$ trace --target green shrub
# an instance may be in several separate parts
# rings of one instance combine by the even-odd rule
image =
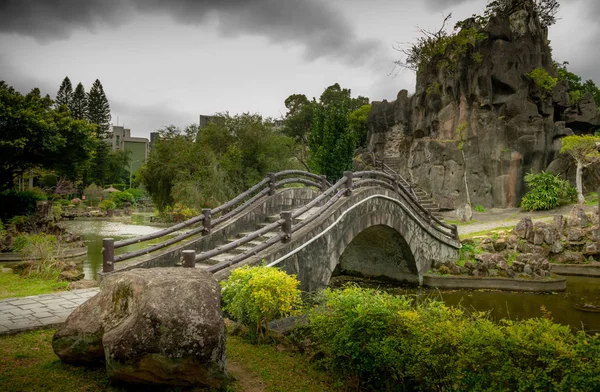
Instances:
[[[71,201],[67,199],[57,199],[54,203],[61,206],[67,206],[71,204]]]
[[[543,94],[546,95],[552,92],[556,85],[559,79],[553,77],[549,75],[547,71],[541,68],[537,68],[526,74],[534,83],[537,87],[541,89]]]
[[[99,204],[99,208],[104,211],[116,209],[116,205],[114,201],[106,199],[106,200],[101,201]]]
[[[136,203],[145,197],[145,193],[142,189],[136,188],[131,188],[125,191],[133,196]]]
[[[525,181],[529,190],[522,199],[521,204],[521,209],[533,211],[540,210],[548,210],[553,209],[561,205],[570,203],[576,201],[577,195],[576,189],[567,182],[552,174],[543,171],[537,174],[530,172],[525,177]]]
[[[58,242],[55,236],[47,234],[33,234],[29,235],[23,235],[16,238],[22,237],[18,246],[22,246],[19,252],[25,260],[30,260],[34,261],[33,265],[29,268],[23,271],[25,275],[32,275],[39,276],[43,278],[55,278],[58,272],[55,268],[56,262],[56,257],[55,253],[58,247]]]
[[[475,211],[480,212],[485,212],[485,208],[481,205],[476,205],[474,208]]]
[[[135,203],[135,199],[133,195],[131,193],[125,192],[113,192],[111,196],[111,200],[115,203],[118,208],[122,207],[124,203],[128,203],[133,204]]]
[[[226,281],[221,281],[224,309],[228,313],[237,321],[248,326],[259,338],[263,338],[269,322],[277,318],[285,317],[296,314],[298,308],[301,304],[300,292],[297,287],[299,283],[294,275],[289,275],[277,268],[261,267],[244,267],[234,270]]]
[[[310,328],[317,346],[325,355],[323,364],[342,378],[351,380],[358,390],[399,391],[579,391],[596,390],[600,379],[600,374],[597,370],[600,363],[600,335],[590,336],[584,333],[572,334],[569,327],[556,324],[545,318],[494,324],[484,312],[467,313],[459,309],[448,307],[442,303],[428,300],[414,304],[408,299],[372,290],[349,287],[339,291],[325,290],[323,302],[310,313]]]
[[[36,191],[21,191],[8,190],[0,193],[0,213],[0,219],[5,220],[17,215],[24,215],[22,216],[33,215],[36,211],[37,201],[47,199],[44,193]]]

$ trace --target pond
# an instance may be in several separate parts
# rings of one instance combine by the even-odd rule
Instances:
[[[600,306],[600,278],[574,277],[567,277],[567,292],[547,294],[473,290],[449,290],[423,289],[402,285],[393,285],[388,283],[360,280],[360,285],[381,288],[396,295],[409,295],[419,297],[430,297],[440,299],[449,305],[482,311],[490,311],[493,318],[497,320],[504,318],[515,320],[542,316],[542,305],[555,321],[573,328],[600,332],[600,314],[583,310],[586,304]],[[102,238],[112,237],[116,240],[152,233],[164,228],[150,224],[150,214],[133,214],[131,222],[108,220],[78,220],[62,222],[64,226],[73,233],[82,235],[88,248],[88,256],[83,265],[87,279],[95,279],[102,266]],[[349,281],[356,281],[356,278],[346,277],[332,278],[332,286],[338,286]],[[136,244],[123,248],[119,253],[142,248],[160,239],[140,244]]]
[[[81,235],[88,249],[87,259],[83,261],[83,269],[87,279],[96,279],[98,271],[102,271],[102,238],[112,238],[116,241],[124,239],[153,233],[164,228],[164,225],[150,225],[150,219],[151,213],[134,213],[131,218],[131,222],[122,220],[80,219],[61,222],[61,225],[74,234]],[[160,242],[163,238],[128,246],[118,249],[118,254],[133,250],[142,249],[150,244]]]
[[[567,291],[555,293],[524,293],[493,290],[446,290],[442,291],[435,289],[414,287],[403,285],[396,285],[385,282],[367,281],[355,278],[341,276],[332,279],[331,286],[338,287],[349,282],[355,282],[363,287],[379,288],[396,295],[407,295],[419,298],[431,298],[444,301],[449,306],[459,306],[467,310],[490,311],[492,319],[499,320],[504,318],[515,320],[539,317],[543,316],[542,306],[555,322],[570,326],[574,329],[600,333],[600,313],[583,310],[586,304],[600,306],[600,278],[580,277],[573,276],[567,277]]]

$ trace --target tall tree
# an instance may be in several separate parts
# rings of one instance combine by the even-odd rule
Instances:
[[[26,95],[22,95],[0,80],[0,190],[11,187],[15,176],[24,171],[37,167],[57,171],[70,178],[76,178],[79,174],[77,170],[90,158],[94,138],[94,127],[83,121],[74,121],[63,105],[56,109],[52,109],[52,101],[48,96],[42,97],[38,89],[34,89]]]
[[[102,139],[106,138],[110,127],[111,116],[109,103],[102,86],[101,82],[97,79],[95,80],[88,94],[88,110],[87,117],[89,122],[96,125],[97,129],[97,136]]]
[[[356,145],[356,141],[348,122],[348,112],[347,108],[344,104],[338,105],[332,105],[328,107],[318,104],[314,110],[314,116],[311,131],[308,140],[311,155],[309,161],[310,168],[318,173],[326,175],[328,179],[335,181],[342,177],[343,172],[352,168],[352,159]]]
[[[83,120],[87,118],[87,108],[88,108],[86,92],[84,87],[80,81],[76,87],[72,97],[71,103],[69,106],[73,118],[77,120]]]
[[[581,136],[568,136],[561,139],[562,145],[560,152],[571,155],[576,162],[576,184],[578,203],[582,204],[586,201],[583,195],[582,177],[584,168],[596,163],[600,163],[600,137],[596,137],[591,135],[583,135]]]
[[[72,85],[70,80],[67,75],[62,82],[58,91],[56,97],[55,101],[56,107],[63,105],[70,107],[73,95]]]

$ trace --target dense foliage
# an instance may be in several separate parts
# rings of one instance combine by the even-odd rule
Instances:
[[[562,147],[560,152],[571,155],[576,162],[576,182],[578,203],[584,203],[585,201],[582,184],[583,170],[584,168],[595,164],[600,163],[600,137],[589,135],[584,135],[580,136],[575,135],[571,136],[568,136],[561,139]]]
[[[525,175],[525,182],[529,190],[524,196],[521,202],[521,208],[525,210],[535,211],[540,210],[548,210],[553,209],[561,205],[570,203],[576,201],[577,191],[568,182],[559,178],[558,176],[543,171],[534,175],[533,171]]]
[[[294,275],[289,275],[277,268],[261,267],[250,267],[246,266],[234,270],[228,279],[221,282],[224,306],[224,310],[239,322],[252,328],[252,332],[262,337],[269,322],[275,319],[289,316],[295,314],[301,303],[300,292],[297,287],[299,283]]]
[[[217,206],[259,182],[269,172],[274,172],[298,167],[294,157],[294,140],[283,135],[273,127],[272,123],[264,120],[261,116],[246,114],[233,116],[222,114],[201,130],[195,125],[191,125],[182,130],[172,126],[160,131],[160,139],[156,143],[141,174],[141,180],[158,208],[162,211],[178,202],[188,207],[199,209]]]
[[[367,119],[370,108],[369,99],[362,96],[352,98],[350,89],[343,88],[336,82],[324,90],[318,101],[314,97],[311,102],[304,94],[293,94],[286,99],[285,104],[288,109],[284,123],[283,132],[296,140],[296,156],[299,162],[308,170],[326,175],[332,179],[341,176],[340,172],[351,166],[353,153],[356,148],[366,145],[367,129]]]
[[[33,191],[23,191],[7,190],[0,193],[0,220],[6,220],[17,215],[23,216],[35,214],[37,201],[44,200],[46,199],[44,195]]]
[[[558,79],[553,77],[549,75],[547,71],[541,68],[537,68],[526,74],[530,79],[542,92],[545,96],[551,93],[556,86]]]
[[[600,106],[600,90],[593,81],[589,79],[583,82],[581,77],[571,72],[567,68],[568,62],[563,62],[562,64],[554,63],[558,71],[558,80],[565,80],[568,82],[571,104],[575,104],[587,93],[591,94],[597,106]]]
[[[499,325],[492,322],[485,313],[470,313],[432,301],[413,303],[411,299],[371,290],[350,287],[340,291],[325,290],[323,303],[310,314],[310,326],[319,349],[325,354],[324,364],[343,379],[350,380],[357,390],[404,391],[579,391],[595,390],[600,381],[600,335],[590,336],[583,333],[572,334],[569,327],[556,324],[546,318],[517,321],[505,320]]]
[[[48,96],[42,97],[38,89],[34,89],[26,95],[22,95],[4,82],[0,82],[0,190],[12,188],[15,177],[28,170],[39,167],[49,170],[56,170],[60,176],[64,176],[71,179],[79,176],[82,168],[92,155],[93,147],[95,142],[94,127],[83,121],[74,120],[64,106],[54,109],[53,102]]]

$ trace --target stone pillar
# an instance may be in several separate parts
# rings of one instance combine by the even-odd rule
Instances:
[[[353,182],[353,172],[351,171],[345,171],[344,174],[343,174],[346,181],[345,180],[346,191],[345,196],[349,196],[352,194]]]
[[[183,267],[186,268],[194,268],[195,266],[195,260],[196,254],[194,250],[185,250],[182,252],[183,256]]]
[[[102,242],[103,246],[102,248],[103,264],[103,272],[106,273],[114,271],[114,238],[104,238]]]
[[[280,218],[284,220],[282,227],[282,231],[284,234],[283,242],[288,242],[291,240],[292,232],[292,212],[290,211],[285,211],[280,213]]]
[[[271,196],[275,194],[275,173],[268,173],[267,175],[270,181],[269,182],[269,196]]]
[[[211,229],[211,209],[202,209],[202,213],[204,217],[203,222],[203,232],[201,232],[205,235],[210,233]]]

